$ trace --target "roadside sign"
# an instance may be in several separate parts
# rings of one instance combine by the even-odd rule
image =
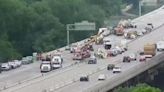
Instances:
[[[67,30],[74,31],[92,31],[96,29],[96,27],[94,22],[82,21],[82,22],[71,24],[67,24]]]

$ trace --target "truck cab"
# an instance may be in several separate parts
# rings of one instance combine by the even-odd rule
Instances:
[[[43,72],[48,72],[52,70],[51,63],[50,61],[42,61],[41,65],[40,66],[40,70],[43,74]]]
[[[52,61],[51,59],[52,68],[55,69],[63,67],[62,66],[63,60],[61,56],[53,56]]]
[[[103,39],[104,48],[107,49],[111,49],[112,47],[112,43],[111,38],[106,37],[106,38]]]

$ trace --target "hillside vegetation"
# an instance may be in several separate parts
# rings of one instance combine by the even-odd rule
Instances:
[[[32,52],[40,52],[49,51],[60,47],[66,45],[66,29],[65,25],[70,23],[79,22],[83,20],[88,20],[92,22],[96,22],[97,26],[98,27],[102,26],[104,21],[106,18],[110,18],[111,15],[115,15],[120,13],[120,9],[122,4],[122,0],[0,0],[0,61],[3,62],[10,59],[13,59],[28,55],[31,55]],[[71,42],[74,42],[85,38],[92,34],[91,33],[85,32],[81,32],[79,35],[79,32],[72,32],[71,38]]]

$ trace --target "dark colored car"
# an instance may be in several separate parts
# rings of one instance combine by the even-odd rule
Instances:
[[[88,62],[88,64],[96,64],[97,63],[97,59],[95,58],[90,58]]]
[[[130,58],[131,57],[125,56],[123,58],[123,62],[130,62],[131,61]]]
[[[89,81],[89,76],[87,74],[86,76],[82,76],[80,77],[80,81]]]
[[[108,64],[107,69],[108,70],[114,70],[112,69],[116,66],[113,64]]]

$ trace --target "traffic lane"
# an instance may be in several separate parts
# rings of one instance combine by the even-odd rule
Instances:
[[[90,65],[82,64],[86,67],[84,67],[81,65],[75,68],[70,67],[72,68],[72,69],[68,71],[62,72],[62,74],[61,75],[53,73],[55,74],[52,74],[53,78],[53,79],[51,79],[50,78],[47,80],[51,80],[49,81],[47,83],[42,81],[44,84],[47,84],[45,85],[42,85],[42,89],[46,88],[46,86],[50,87],[48,86],[52,86],[50,85],[52,84],[49,85],[50,82],[51,84],[52,81],[54,78],[55,80],[54,82],[53,80],[53,84],[58,84],[59,83],[60,84],[61,79],[63,83],[63,81],[69,81],[74,79],[75,78],[76,79],[78,75],[84,74],[88,73],[87,74],[93,71],[95,71],[96,68],[100,68],[99,69],[103,67],[106,67],[107,64],[112,63],[113,60],[116,60],[114,58],[110,58],[106,59],[106,61],[103,61],[103,59],[98,60],[98,64],[94,65]],[[42,83],[38,83],[35,85],[38,86],[37,84],[41,84]],[[35,88],[35,91],[37,87],[32,87]],[[40,90],[40,88],[37,89]],[[33,88],[28,88],[31,89]],[[117,58],[116,56],[115,58]],[[85,73],[82,73],[83,72]],[[59,78],[56,78],[57,77]],[[58,80],[60,81],[57,81]]]
[[[134,51],[138,51],[142,50],[143,52],[143,48],[145,44],[150,43],[155,43],[160,40],[162,40],[164,33],[163,29],[164,31],[164,26],[163,26],[158,29],[150,33],[149,34],[139,38],[139,39],[136,40],[129,44],[128,49]],[[136,47],[135,48],[135,49],[132,48]]]
[[[27,88],[25,89],[23,89],[23,88],[19,90],[20,89],[13,91],[16,92],[25,92],[27,91],[26,89],[30,89],[28,91],[33,92],[41,92],[41,91],[50,87],[53,85],[58,84],[59,87],[61,83],[61,86],[63,82],[64,84],[64,81],[72,81],[72,79],[80,74],[84,73],[88,73],[91,72],[87,70],[89,69],[90,70],[95,68],[92,68],[96,66],[88,66],[90,67],[86,66],[80,66],[75,68],[74,68],[67,72],[70,72],[68,73],[66,72],[62,74],[54,76],[45,80],[40,81],[35,84],[37,85],[33,84],[32,86],[30,85],[25,87]],[[80,72],[77,72],[78,71]]]
[[[34,63],[26,65],[22,65],[22,66],[15,69],[9,70],[10,71],[5,71],[1,73],[0,79],[5,77],[12,76],[14,74],[21,73],[22,72],[31,70],[33,68],[37,68],[40,63],[41,62],[34,62]]]
[[[38,74],[40,73],[38,71],[40,70],[38,68],[39,62],[35,62],[34,64],[27,65],[23,65],[20,67],[19,68],[4,72],[1,73],[0,80],[0,90],[2,86],[3,87],[9,85],[13,85],[11,84],[16,83],[20,81],[25,80],[29,78],[31,78],[31,76]]]
[[[106,68],[101,71],[96,73],[89,76],[89,81],[87,82],[82,82],[78,81],[74,83],[73,83],[70,85],[64,87],[60,89],[55,90],[54,92],[67,92],[68,90],[68,88],[70,92],[82,92],[89,88],[94,86],[95,85],[100,84],[107,80],[111,80],[111,79],[115,78],[115,77],[120,75],[120,73],[114,74],[112,73],[114,72],[107,70]],[[122,72],[123,74],[128,67],[128,69],[130,68],[137,64],[139,62],[134,62],[136,61],[129,63],[117,63],[116,66],[120,66],[122,70],[121,74]],[[106,76],[106,80],[102,81],[100,81],[99,82],[98,77],[100,74],[105,74]],[[80,80],[80,77],[79,78]]]
[[[23,65],[20,67],[19,68],[8,71],[6,71],[2,73],[1,72],[0,81],[0,89],[6,86],[6,87],[9,86],[16,84],[19,82],[20,82],[30,79],[37,77],[41,75],[40,70],[40,65],[41,61],[37,61],[32,64],[27,65]],[[72,62],[68,62],[71,61],[72,58],[69,58],[73,56],[72,55],[66,52],[66,54],[64,56],[65,60],[64,58],[63,66],[64,68],[68,66],[69,66],[74,63],[74,61]]]
[[[144,24],[147,23],[145,24],[149,23],[153,23],[154,27],[156,27],[162,23],[163,23],[163,20],[160,19],[162,18],[158,16],[163,16],[164,14],[163,9],[159,9],[155,10],[142,16],[137,18],[131,21],[137,24],[142,23],[140,24]]]
[[[70,85],[64,87],[53,92],[67,92],[68,88],[70,91],[71,92],[82,92],[87,91],[85,90],[91,87],[93,87],[97,85],[101,85],[102,83],[107,81],[107,80],[111,82],[107,83],[110,84],[112,87],[113,83],[115,83],[113,84],[117,83],[118,79],[122,79],[123,78],[130,75],[131,73],[129,72],[134,71],[132,72],[139,71],[134,68],[135,67],[139,67],[139,69],[141,69],[150,63],[148,62],[150,61],[145,62],[133,61],[129,63],[119,63],[115,66],[120,66],[122,70],[121,73],[115,73],[114,75],[112,71],[109,71],[105,69],[104,70],[90,76],[89,78],[89,82],[82,82],[78,81]],[[105,74],[106,76],[106,80],[103,81],[98,81],[98,76],[101,74]],[[123,75],[124,77],[122,77]]]
[[[154,42],[159,40],[159,38],[162,38],[164,33],[164,32],[160,32],[162,31],[163,28],[164,30],[164,27],[161,28],[149,34],[144,37],[140,38],[137,40],[136,40],[130,44],[129,43],[130,47],[129,45],[130,49],[128,50],[133,50],[130,52],[138,50],[142,47],[143,49],[143,45],[147,43],[148,42],[154,41]],[[151,40],[152,38],[154,40]],[[153,35],[152,36],[152,34],[153,34]],[[159,34],[161,35],[158,35]],[[150,38],[151,36],[151,39]],[[133,44],[132,45],[132,43],[133,43]],[[135,43],[135,44],[134,45],[134,43]],[[141,44],[138,44],[139,43]],[[73,87],[73,89],[74,89],[74,88]]]
[[[135,65],[129,69],[125,70],[127,72],[121,73],[120,72],[120,76],[117,76],[113,79],[111,79],[104,82],[106,83],[102,84],[99,84],[95,85],[91,88],[88,88],[90,89],[84,92],[88,92],[93,91],[95,90],[95,91],[99,89],[97,88],[101,88],[101,92],[103,90],[104,92],[108,90],[113,88],[113,87],[117,86],[125,81],[127,81],[127,80],[132,78],[137,75],[151,67],[157,64],[159,64],[157,63],[162,61],[150,60],[150,61],[144,62],[138,62],[138,65]],[[159,55],[161,56],[157,56],[158,58],[162,58],[164,55]]]

